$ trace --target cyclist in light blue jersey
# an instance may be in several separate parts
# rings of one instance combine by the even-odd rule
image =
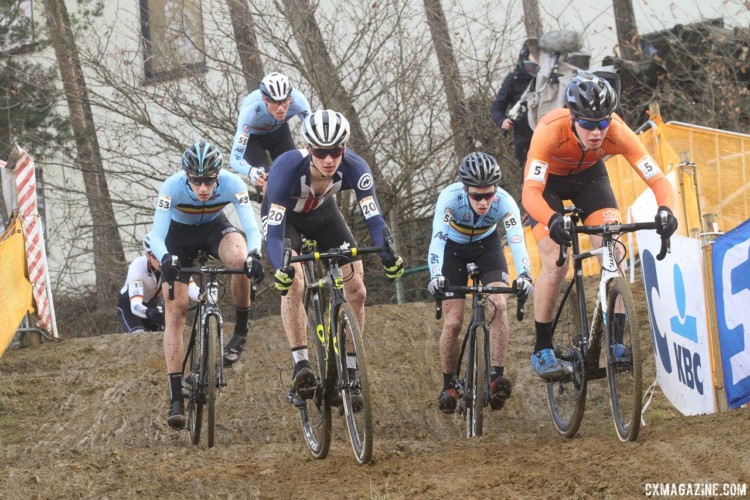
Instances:
[[[263,269],[260,252],[261,238],[246,186],[241,177],[222,168],[223,158],[219,150],[204,140],[200,140],[185,151],[182,157],[182,169],[165,180],[158,196],[151,236],[151,248],[156,258],[160,260],[166,309],[165,314],[164,349],[170,384],[170,406],[167,421],[170,426],[177,428],[183,427],[185,422],[182,389],[183,331],[185,326],[188,304],[188,283],[191,276],[178,273],[181,266],[191,267],[199,251],[204,251],[233,268],[244,267],[247,275],[232,275],[231,290],[237,316],[234,334],[227,346],[226,352],[242,348],[247,334],[250,302],[251,279],[257,283],[263,280]],[[245,236],[229,221],[223,210],[229,204],[233,205],[239,217]],[[169,299],[169,286],[173,286],[174,299]],[[173,257],[179,258],[179,265],[175,265]]]
[[[440,341],[441,366],[444,383],[438,399],[439,409],[446,413],[454,413],[458,398],[454,377],[456,372],[460,348],[459,335],[462,326],[465,294],[444,292],[443,286],[466,284],[468,277],[466,264],[474,262],[481,271],[483,284],[487,286],[508,286],[509,279],[508,270],[497,229],[497,224],[503,224],[512,253],[516,270],[524,283],[516,295],[527,296],[533,292],[529,257],[525,245],[518,205],[508,193],[496,186],[501,177],[501,170],[494,157],[486,153],[474,152],[464,158],[459,168],[460,182],[449,185],[439,195],[435,210],[428,261],[431,278],[427,289],[435,298],[443,300],[444,323]],[[489,298],[495,308],[490,327],[491,343],[491,408],[501,409],[511,392],[511,384],[504,372],[509,336],[509,328],[505,294],[492,294]],[[443,277],[447,283],[441,287]]]
[[[301,92],[293,88],[287,76],[273,71],[262,79],[259,89],[246,96],[241,102],[239,116],[230,158],[230,167],[240,174],[249,175],[250,184],[265,192],[266,175],[270,167],[267,151],[274,161],[280,154],[296,148],[287,122],[297,115],[303,121],[311,112],[309,102]]]

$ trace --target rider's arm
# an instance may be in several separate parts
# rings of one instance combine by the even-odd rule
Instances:
[[[293,204],[289,191],[291,184],[288,178],[286,170],[280,163],[287,154],[283,154],[274,163],[268,177],[267,189],[261,208],[261,219],[263,223],[263,230],[266,243],[266,253],[275,271],[282,267],[283,249],[287,211],[292,210]]]
[[[507,75],[500,88],[492,105],[491,114],[493,121],[501,128],[503,123],[506,118],[507,118],[506,111],[509,105],[514,104],[511,100],[511,96],[514,72]]]
[[[524,177],[522,193],[522,203],[527,212],[537,221],[542,224],[546,224],[555,213],[544,199],[543,194],[548,176],[549,163],[552,157],[556,134],[547,132],[551,125],[543,122],[538,125],[532,138],[524,171]]]
[[[157,198],[153,226],[151,233],[150,242],[153,254],[160,261],[168,251],[165,242],[172,218],[172,215],[174,210],[173,201],[180,186],[186,181],[183,172],[179,172],[169,177],[163,184]]]
[[[135,315],[141,318],[146,318],[147,307],[143,304],[144,296],[144,283],[143,281],[144,275],[147,275],[147,266],[145,258],[136,258],[130,265],[128,269],[127,282],[127,290],[131,312]]]
[[[447,242],[452,212],[450,207],[452,203],[453,197],[449,186],[442,191],[439,196],[435,208],[432,225],[432,233],[428,253],[428,265],[430,273],[430,277],[433,278],[438,275],[442,275],[442,269],[445,247]]]
[[[236,131],[234,138],[230,155],[230,167],[237,172],[243,175],[248,175],[251,167],[244,158],[245,152],[250,134],[252,117],[254,116],[256,107],[259,105],[265,106],[261,99],[259,102],[254,92],[243,99],[240,108]],[[260,91],[256,94],[260,97]]]
[[[666,206],[675,211],[675,203],[674,190],[670,182],[664,175],[658,163],[653,159],[637,136],[618,116],[614,115],[611,129],[612,137],[622,148],[621,153],[654,193],[658,206]]]
[[[312,113],[309,102],[302,92],[296,89],[292,89],[292,102],[290,108],[291,108],[286,121],[288,121],[294,116],[298,116],[301,121],[305,119],[308,115]]]
[[[340,167],[343,171],[344,179],[343,189],[354,189],[360,209],[368,228],[374,246],[379,246],[383,244],[383,231],[387,225],[382,215],[382,211],[376,196],[373,175],[370,167],[361,157],[351,150],[346,150],[345,159]],[[381,257],[391,257],[386,253],[380,253]]]
[[[253,209],[250,202],[250,198],[244,181],[237,175],[227,171],[220,172],[220,181],[231,196],[233,205],[237,213],[241,223],[242,228],[245,233],[248,253],[256,251],[260,254],[261,246],[261,236]]]
[[[518,274],[526,273],[531,277],[530,259],[525,244],[523,227],[521,222],[520,211],[516,202],[506,191],[498,188],[497,192],[500,198],[501,208],[501,213],[505,214],[501,222],[504,226],[508,243],[513,257],[515,268]]]

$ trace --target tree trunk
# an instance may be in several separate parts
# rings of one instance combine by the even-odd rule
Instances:
[[[227,4],[232,22],[232,25],[239,56],[247,86],[248,91],[252,91],[258,88],[261,80],[265,74],[263,64],[258,49],[257,38],[255,32],[253,19],[248,8],[247,0],[227,0]]]
[[[97,295],[104,300],[111,300],[117,293],[126,266],[124,254],[106,181],[87,89],[79,58],[78,52],[64,0],[44,0],[47,21],[51,40],[56,56],[69,110],[71,126],[73,130],[78,154],[77,163],[81,170],[87,199],[92,220],[93,234],[94,267],[96,278]]]
[[[524,20],[527,36],[531,38],[539,38],[543,33],[543,25],[541,19],[538,0],[523,0]]]
[[[474,149],[474,142],[470,134],[467,120],[464,95],[460,80],[460,76],[457,63],[454,55],[447,22],[441,5],[440,0],[423,0],[426,14],[437,56],[447,100],[447,104],[453,136],[455,153],[460,160]]]
[[[315,19],[315,11],[314,4],[308,0],[283,0],[285,15],[293,30],[305,64],[305,71],[311,84],[320,98],[324,107],[341,112],[350,121],[351,131],[350,145],[365,159],[372,169],[376,184],[381,189],[386,187],[382,182],[382,174],[375,161],[371,146],[365,135],[359,116],[349,93],[344,87],[335,65],[327,49],[320,29]]]
[[[621,58],[631,60],[635,58],[637,51],[636,43],[638,34],[632,0],[613,0],[613,7]]]

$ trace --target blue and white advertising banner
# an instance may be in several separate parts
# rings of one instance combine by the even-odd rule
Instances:
[[[746,221],[736,228],[716,239],[713,246],[712,259],[716,313],[725,390],[729,408],[736,408],[750,401],[750,221]]]
[[[640,257],[652,335],[658,383],[667,398],[684,415],[715,413],[717,409],[713,376],[705,301],[702,252],[698,240],[674,234],[671,239],[671,251],[662,262],[656,260],[661,241],[656,231],[638,231],[636,236]],[[648,196],[639,198],[631,208],[631,213],[635,221],[653,220],[657,209],[651,192],[647,191]]]

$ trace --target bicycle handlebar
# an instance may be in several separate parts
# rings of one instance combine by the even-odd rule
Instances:
[[[655,230],[659,227],[656,222],[645,222],[641,223],[619,224],[609,224],[594,226],[576,226],[576,233],[580,233],[592,235],[607,235],[609,236],[642,230]],[[660,250],[656,258],[659,262],[664,259],[667,253],[671,251],[671,243],[669,238],[662,237]],[[556,262],[557,267],[562,267],[566,261],[568,245],[559,245],[559,257]],[[573,221],[569,215],[564,216],[565,229],[570,233],[572,229]],[[667,213],[663,211],[660,214],[662,220],[662,224],[666,224]]]
[[[203,265],[196,267],[191,267],[181,268],[178,256],[172,255],[172,264],[179,270],[179,274],[219,274],[223,275],[246,274],[246,270],[243,268],[226,268],[224,267],[220,268]],[[169,300],[174,300],[174,291],[173,282],[167,282],[169,290]]]
[[[452,286],[442,287],[445,292],[455,292],[478,294],[484,295],[495,294],[516,294],[518,287],[517,279],[512,286],[506,287],[490,287],[481,285],[463,286]],[[528,297],[526,296],[517,297],[517,320],[522,322],[525,312],[525,303]],[[438,321],[442,316],[442,300],[436,299],[436,310],[435,317]]]

